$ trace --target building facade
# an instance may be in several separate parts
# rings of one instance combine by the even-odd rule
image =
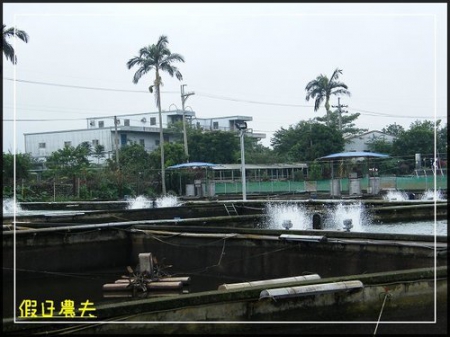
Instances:
[[[148,153],[159,147],[160,142],[159,112],[148,113],[101,117],[93,117],[87,118],[87,129],[81,129],[32,133],[25,133],[25,152],[30,154],[32,158],[44,161],[54,152],[67,146],[75,147],[87,141],[94,150],[97,145],[102,145],[104,149],[103,158],[90,157],[89,161],[102,163],[106,158],[111,158],[116,149],[116,138],[119,148],[128,144],[136,143],[142,145]],[[247,121],[252,121],[252,117],[246,116],[235,116],[212,118],[195,118],[195,111],[185,111],[186,122],[193,127],[207,131],[229,131],[238,132],[235,123]],[[162,111],[161,115],[163,128],[165,129],[172,124],[183,121],[183,111],[178,109],[173,111]],[[179,140],[179,136],[164,131],[164,142],[171,142]],[[246,135],[260,139],[265,138],[265,134],[250,133]]]
[[[376,130],[372,131],[366,132],[359,135],[347,137],[346,136],[345,141],[344,152],[349,152],[354,151],[359,152],[370,151],[368,144],[373,141],[382,139],[388,142],[392,143],[395,138],[396,137]]]

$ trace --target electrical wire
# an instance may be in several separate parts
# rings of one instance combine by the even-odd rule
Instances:
[[[142,90],[134,90],[120,89],[96,87],[70,85],[48,82],[23,80],[4,77],[2,79],[24,83],[42,85],[79,89],[92,90],[116,92],[137,93],[143,93],[148,94],[148,91]],[[196,92],[196,96],[214,99],[236,102],[273,106],[300,108],[313,108],[313,105],[289,104],[259,101],[255,100],[241,99],[219,95],[209,94],[208,93]],[[428,119],[434,116],[411,116],[413,115],[404,116],[396,114],[389,114],[354,108],[350,108],[350,109],[365,115],[372,116],[379,116],[395,118],[413,118],[422,119],[420,118]],[[161,93],[179,93],[174,91],[161,91]],[[436,116],[440,118],[445,118],[445,116]]]

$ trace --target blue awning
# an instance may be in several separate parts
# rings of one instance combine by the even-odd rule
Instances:
[[[192,168],[205,168],[217,166],[219,165],[211,163],[203,162],[191,162],[189,163],[185,163],[169,166],[168,169],[173,169]]]
[[[344,152],[332,154],[318,158],[318,160],[338,159],[351,158],[365,157],[366,158],[389,158],[389,155],[379,153],[369,152],[364,152],[358,151],[360,152],[353,151],[349,151],[351,152]]]

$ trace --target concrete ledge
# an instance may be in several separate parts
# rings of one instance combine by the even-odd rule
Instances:
[[[436,269],[428,268],[381,273],[355,275],[302,282],[292,282],[290,286],[306,285],[318,285],[326,283],[359,280],[364,284],[363,288],[340,293],[318,294],[276,302],[269,300],[258,300],[261,290],[271,288],[266,285],[249,289],[243,289],[224,291],[212,291],[194,294],[188,294],[177,297],[138,300],[98,306],[96,311],[97,317],[95,322],[79,325],[67,323],[70,327],[46,323],[14,324],[12,319],[3,319],[4,333],[35,332],[53,333],[61,329],[66,332],[82,330],[83,333],[119,333],[135,331],[158,333],[170,331],[175,332],[204,332],[218,326],[213,324],[196,326],[188,325],[181,323],[208,322],[276,322],[290,321],[294,316],[298,323],[346,321],[350,325],[352,320],[356,322],[364,320],[375,324],[385,295],[390,297],[383,314],[383,321],[392,321],[401,316],[413,322],[433,320],[435,292],[440,302],[439,308],[445,307],[447,291],[447,267],[440,267]],[[417,309],[426,312],[418,315]]]

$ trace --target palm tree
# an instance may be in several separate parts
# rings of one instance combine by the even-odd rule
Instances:
[[[155,77],[154,84],[149,87],[150,92],[153,93],[153,87],[155,88],[156,102],[158,108],[159,114],[160,143],[161,155],[162,194],[166,195],[165,174],[164,143],[161,108],[160,86],[162,84],[160,75],[160,71],[165,71],[171,76],[176,76],[178,80],[182,81],[182,75],[176,67],[172,65],[172,62],[177,61],[185,62],[183,56],[176,53],[171,53],[167,47],[168,39],[165,35],[161,35],[156,43],[140,49],[139,55],[131,59],[127,62],[128,69],[138,64],[139,67],[134,76],[133,83],[137,84],[140,78],[145,74],[154,69],[156,74]]]
[[[316,99],[315,100],[314,112],[318,110],[322,102],[325,101],[325,108],[327,112],[327,125],[331,124],[330,123],[330,116],[331,114],[329,100],[331,95],[337,95],[344,94],[349,96],[352,94],[347,90],[348,88],[345,83],[337,81],[340,73],[341,75],[343,71],[337,68],[333,73],[330,79],[326,76],[322,74],[318,76],[307,84],[305,89],[307,92],[306,100],[309,101],[310,98]]]
[[[99,144],[96,144],[93,151],[93,156],[97,158],[98,162],[99,165],[99,159],[105,157],[104,150],[105,152],[105,147],[103,145]]]
[[[6,25],[3,24],[3,52],[7,60],[9,59],[13,64],[17,64],[17,58],[15,54],[14,48],[12,46],[7,40],[12,37],[16,37],[27,43],[29,38],[28,34],[24,31],[13,28],[13,27],[6,29]]]

